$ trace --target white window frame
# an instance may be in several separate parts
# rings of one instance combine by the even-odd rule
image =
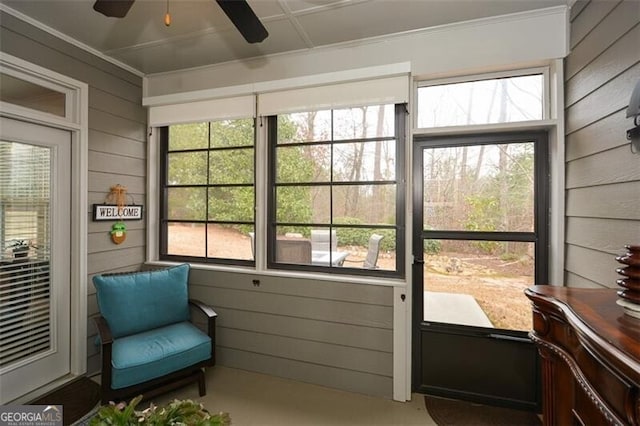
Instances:
[[[495,130],[504,129],[516,129],[525,127],[531,124],[550,124],[551,114],[550,89],[550,66],[536,67],[513,70],[451,77],[428,80],[418,80],[415,85],[414,92],[413,114],[412,125],[414,134],[451,133],[459,131],[466,133],[486,129],[491,129]],[[418,127],[418,88],[444,85],[448,84],[465,83],[502,78],[515,77],[520,77],[535,74],[542,74],[543,78],[542,120],[537,120],[519,121],[515,122],[468,125],[443,126],[439,127]]]

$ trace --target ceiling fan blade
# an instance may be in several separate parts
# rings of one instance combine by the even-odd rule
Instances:
[[[243,36],[248,43],[257,43],[261,42],[268,36],[268,32],[245,0],[216,0],[218,4]]]
[[[93,6],[93,9],[99,12],[108,17],[112,17],[121,18],[125,17],[135,0],[96,0]]]

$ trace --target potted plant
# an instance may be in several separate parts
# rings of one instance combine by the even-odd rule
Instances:
[[[200,426],[227,426],[232,424],[228,413],[211,414],[199,403],[189,400],[175,400],[164,406],[160,407],[151,404],[146,410],[138,411],[136,407],[142,399],[142,394],[132,400],[129,404],[123,403],[117,404],[111,403],[99,409],[98,413],[89,421],[89,426],[99,426],[116,425],[120,426],[147,425],[177,425]]]
[[[12,251],[14,258],[23,258],[28,256],[30,248],[33,246],[30,241],[28,242],[24,240],[14,240],[15,241],[8,246]]]

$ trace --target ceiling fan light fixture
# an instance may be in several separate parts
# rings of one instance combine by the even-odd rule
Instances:
[[[268,37],[268,33],[266,29],[249,5],[246,0],[215,0],[222,10],[245,39],[249,43],[259,43]],[[125,17],[135,0],[96,0],[93,7],[97,11],[108,17],[114,17],[121,18]],[[167,0],[167,9],[164,18],[164,22],[166,26],[170,26],[172,18],[170,14]]]
[[[246,0],[215,0],[223,11],[231,21],[248,43],[260,43],[268,36],[268,32],[249,5]]]
[[[169,0],[167,0],[167,5],[166,12],[164,16],[164,22],[165,26],[169,27],[171,24],[171,16],[169,10]]]
[[[125,17],[135,0],[98,0],[94,3],[93,8],[94,10],[108,17],[122,18]]]

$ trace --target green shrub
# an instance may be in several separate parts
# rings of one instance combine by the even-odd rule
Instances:
[[[441,241],[437,240],[430,239],[426,239],[424,240],[423,241],[423,249],[425,253],[432,254],[438,254],[442,250],[442,246]]]
[[[340,246],[347,245],[353,246],[368,247],[369,241],[372,234],[378,234],[384,236],[380,243],[380,251],[395,251],[396,233],[394,229],[385,229],[355,228],[337,228],[336,233]],[[362,225],[362,220],[358,218],[348,217],[342,217],[335,220],[336,224],[358,225]]]
[[[90,421],[89,426],[131,426],[140,425],[144,426],[177,425],[202,426],[229,426],[231,421],[228,413],[211,414],[199,403],[189,400],[175,400],[164,406],[159,407],[152,404],[147,409],[140,411],[135,409],[142,399],[142,394],[132,400],[129,404],[124,403],[107,405],[100,408],[97,414]]]

